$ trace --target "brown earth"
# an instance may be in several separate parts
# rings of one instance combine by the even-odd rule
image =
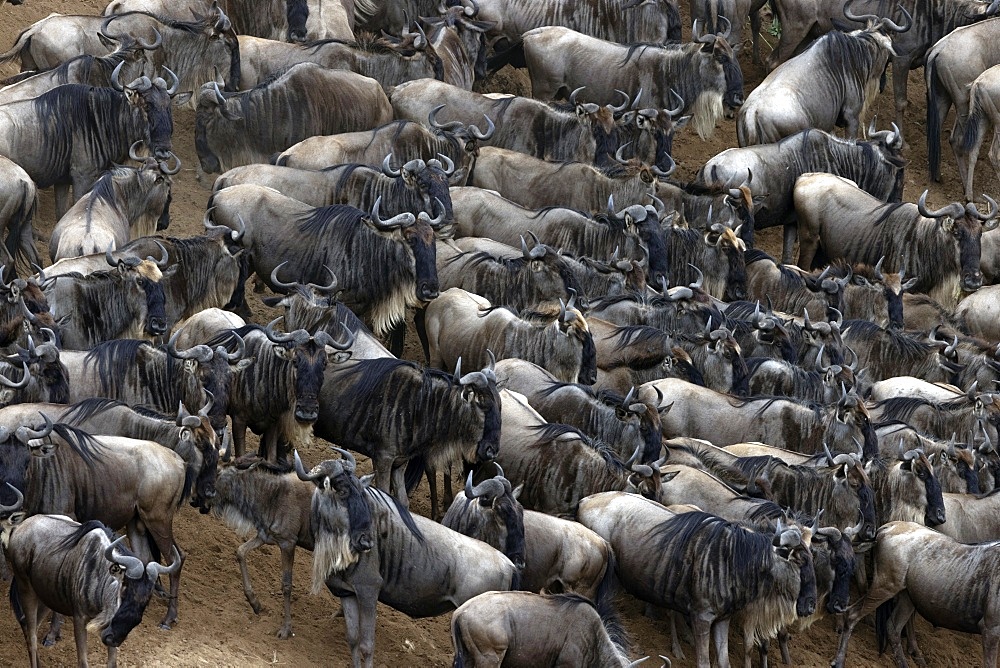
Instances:
[[[276,548],[267,547],[251,556],[251,576],[265,609],[256,617],[244,599],[233,552],[241,541],[219,521],[185,506],[176,517],[176,535],[186,554],[178,622],[171,632],[157,627],[165,602],[154,599],[142,624],[135,629],[118,654],[121,666],[181,666],[350,665],[342,618],[334,618],[340,604],[328,594],[310,596],[311,555],[299,550],[295,571],[293,604],[294,638],[282,641],[274,636],[281,622],[280,565]],[[414,620],[383,605],[379,606],[375,656],[377,666],[448,666],[452,659],[448,615],[426,620]],[[906,134],[910,146],[905,198],[914,202],[925,187],[931,187],[930,203],[935,206],[962,195],[950,150],[945,149],[944,180],[939,184],[929,183],[924,139],[925,93],[921,72],[911,73]],[[180,110],[175,113],[175,147],[185,166],[175,178],[170,235],[198,235],[209,191],[196,182],[192,111]],[[21,6],[0,5],[0,48],[12,44],[20,30],[52,12],[98,14],[104,3],[93,0],[29,0]],[[918,628],[921,646],[931,666],[972,666],[982,664],[978,637],[933,629],[921,621]],[[670,644],[664,623],[646,618],[638,601],[623,594],[618,602],[634,644],[633,656],[667,654]],[[703,142],[687,131],[675,143],[680,179],[689,179],[707,158],[736,143],[734,121],[722,121],[712,141]],[[798,666],[826,666],[835,651],[836,635],[830,623],[824,622],[792,641],[792,663]],[[0,665],[23,665],[27,659],[22,636],[11,614],[0,612]],[[892,665],[887,656],[877,657],[872,630],[862,624],[852,640],[850,659],[854,666]],[[40,650],[44,665],[72,665],[76,655],[69,625],[62,641],[54,647]],[[505,71],[486,84],[494,91],[526,92],[528,83],[520,73]],[[46,239],[55,221],[51,191],[43,193],[36,227]],[[764,71],[742,58],[748,91],[763,78]],[[892,115],[892,99],[886,92],[875,107],[884,128]],[[251,294],[255,322],[266,322],[277,315]],[[325,444],[319,443],[302,453],[307,467],[326,457]],[[984,159],[979,165],[980,181],[996,196],[993,173]],[[413,511],[427,515],[429,511],[425,486],[414,496]],[[106,655],[97,639],[90,637],[90,659],[99,665]],[[780,235],[764,235],[763,244],[772,254],[780,251]],[[693,665],[691,645],[685,645],[688,659],[673,661],[678,668]],[[406,357],[419,360],[411,332]],[[733,633],[734,660],[739,660],[742,644]],[[10,64],[1,74],[13,74]]]

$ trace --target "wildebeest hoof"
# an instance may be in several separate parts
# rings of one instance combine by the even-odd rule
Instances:
[[[251,601],[250,605],[253,611],[256,615],[260,614],[262,610],[262,607],[259,602],[255,602]]]
[[[61,638],[60,634],[56,634],[54,637],[50,637],[50,635],[46,635],[43,640],[42,643],[44,647],[51,647],[55,645]]]
[[[165,622],[161,622],[158,627],[162,630],[168,631],[172,630],[172,628],[170,624]]]
[[[294,633],[292,633],[290,628],[281,627],[277,633],[277,637],[283,640],[291,638],[289,637],[294,637]]]

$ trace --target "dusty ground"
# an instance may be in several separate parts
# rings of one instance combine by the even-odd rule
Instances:
[[[164,610],[163,601],[153,601],[142,625],[134,631],[118,654],[121,666],[181,666],[348,665],[350,661],[341,619],[333,617],[340,604],[328,595],[309,596],[310,554],[299,551],[296,565],[293,607],[295,638],[280,642],[274,635],[281,622],[280,567],[276,548],[265,548],[252,557],[251,576],[265,610],[255,617],[243,596],[233,553],[240,540],[217,520],[184,507],[176,518],[176,533],[187,554],[181,591],[180,620],[171,632],[156,628]],[[380,605],[376,645],[377,666],[447,666],[452,662],[448,615],[428,620],[414,620]],[[928,183],[924,138],[924,88],[920,72],[910,76],[910,109],[906,131],[910,146],[905,198],[914,202],[925,187],[931,187],[930,204],[938,207],[962,194],[949,149],[944,150],[944,180],[940,185]],[[186,166],[175,179],[170,235],[197,235],[209,192],[194,181],[193,113],[183,110],[176,113],[174,145]],[[93,0],[29,0],[21,6],[0,5],[0,47],[7,48],[22,28],[52,12],[97,14],[104,5]],[[931,666],[973,666],[982,663],[979,638],[935,629],[920,622],[920,642]],[[691,132],[678,138],[675,145],[680,179],[690,178],[707,157],[736,144],[734,121],[724,121],[711,142],[702,142]],[[664,624],[642,617],[640,604],[623,594],[619,603],[635,646],[633,656],[664,654],[670,650]],[[825,622],[792,642],[792,661],[797,666],[825,666],[835,649],[836,637],[830,625]],[[26,654],[20,631],[9,612],[0,609],[0,665],[24,665]],[[852,642],[851,664],[858,666],[892,665],[887,657],[877,657],[871,628],[861,627]],[[71,665],[75,660],[72,633],[67,626],[64,640],[53,648],[42,649],[41,658],[45,665]],[[46,239],[55,220],[51,192],[44,192],[36,225]],[[505,73],[490,83],[495,91],[526,86],[525,80]],[[979,165],[979,183],[997,197],[995,178],[984,158]],[[744,70],[748,92],[765,74],[744,58]],[[876,107],[883,128],[892,114],[892,100],[886,93]],[[322,442],[302,454],[307,467],[326,457]],[[275,316],[251,294],[256,322],[266,322]],[[428,514],[427,494],[422,487],[413,501],[413,511]],[[90,659],[103,664],[105,653],[99,642],[91,637]],[[778,252],[779,235],[765,235],[764,246],[773,253]],[[739,660],[742,645],[733,634],[733,659]],[[692,665],[690,648],[688,661],[673,661],[678,668]],[[415,347],[407,347],[408,357],[417,360]],[[14,73],[9,65],[3,74]]]

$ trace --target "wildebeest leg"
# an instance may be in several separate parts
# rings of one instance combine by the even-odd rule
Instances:
[[[897,595],[904,587],[903,582],[896,582],[891,574],[883,580],[879,579],[880,573],[877,567],[872,586],[864,597],[850,606],[847,613],[845,626],[840,635],[837,654],[831,664],[832,668],[843,668],[849,640],[853,630],[860,620],[874,612],[881,604]]]
[[[730,663],[728,645],[729,619],[724,619],[715,621],[711,628],[712,639],[716,650],[716,659],[718,668],[730,668]]]
[[[439,521],[438,512],[437,473],[429,468],[425,468],[425,474],[428,484],[431,507],[431,519],[435,521]]]
[[[988,617],[983,620],[982,627],[983,661],[983,666],[996,666],[998,657],[998,648],[1000,648],[1000,634],[996,620],[992,620]]]
[[[796,223],[784,224],[783,247],[782,262],[785,264],[793,264],[793,251],[798,235],[798,228]],[[802,258],[802,251],[800,245],[800,262]],[[808,268],[808,265],[799,265]]]
[[[282,571],[282,588],[284,607],[284,619],[283,624],[277,635],[281,639],[286,639],[292,636],[291,625],[291,602],[293,575],[295,544],[293,541],[279,546],[281,551]]]
[[[1000,177],[1000,126],[994,126],[994,131],[992,143],[988,155],[991,165],[999,179]]]
[[[185,558],[185,554],[176,543],[168,524],[165,531],[159,532],[147,524],[147,529],[155,542],[162,555],[169,555],[173,556],[173,548],[176,548],[181,560],[181,565],[177,572],[169,574],[170,592],[167,611],[160,625],[160,629],[169,630],[177,618],[177,614],[180,576]]]
[[[756,647],[760,663],[760,668],[768,668],[768,663],[769,641],[765,639],[757,643]],[[752,653],[754,646],[751,641],[750,634],[745,632],[744,637],[744,668],[752,668]]]
[[[907,104],[907,81],[910,68],[910,62],[897,58],[892,59],[893,81],[893,92],[895,101],[896,119],[896,123],[900,130],[903,136],[903,149],[908,147],[905,137],[904,117]]]
[[[389,349],[391,354],[398,358],[402,356],[405,340],[406,328],[405,321],[401,321],[392,328],[389,333]]]
[[[893,631],[898,638],[899,633],[896,629],[896,614],[905,614],[899,610],[903,609],[907,616],[905,623],[905,628],[907,636],[907,652],[919,666],[926,668],[927,664],[917,643],[916,624],[916,616],[915,609],[909,596],[904,591],[897,599],[896,607],[891,622]]]
[[[766,3],[759,0],[754,0],[750,8],[749,17],[751,27],[752,49],[752,63],[756,65],[761,65],[760,52],[760,36],[761,26],[760,11]]]
[[[252,586],[249,575],[246,562],[246,558],[249,553],[265,544],[265,541],[256,535],[238,547],[236,551],[236,557],[240,570],[245,597],[256,615],[261,612],[261,606]]]
[[[692,622],[692,627],[694,638],[695,651],[696,661],[698,668],[710,668],[710,640],[713,619],[710,613],[702,613],[693,617]]]
[[[393,461],[392,457],[381,456],[373,459],[373,465],[375,477],[374,482],[376,488],[387,493],[391,493]],[[405,497],[405,487],[403,493]]]
[[[779,646],[782,658],[782,662],[787,665],[791,665],[791,659],[788,645],[791,634],[785,629],[779,630],[778,638]]]
[[[117,654],[118,648],[114,647],[108,647],[108,659],[107,668],[116,668],[117,664]]]
[[[674,656],[679,659],[686,659],[679,638],[677,624],[678,614],[673,611],[669,611],[668,615],[670,621],[671,651]],[[647,604],[645,615],[651,618],[659,618],[658,610],[650,604]]]
[[[408,497],[405,482],[405,466],[393,466],[391,474],[391,488],[395,491],[395,495],[397,499],[404,507],[408,507]]]
[[[56,214],[57,219],[61,218],[64,216],[70,205],[69,198],[70,200],[69,184],[57,184],[53,186],[54,191]]]
[[[414,326],[420,343],[425,356],[425,363],[429,365],[429,343],[426,330],[426,308],[417,308],[414,313]]]
[[[982,138],[978,137],[972,144],[967,151],[962,149],[963,138],[953,132],[949,140],[954,152],[959,175],[962,184],[966,199],[970,201],[974,199],[974,173],[976,164],[981,147]],[[990,152],[992,161],[993,148]]]
[[[78,661],[77,662],[78,667],[85,668],[88,666],[87,653],[87,619],[81,615],[74,615],[74,636],[76,647]]]
[[[232,418],[232,435],[234,451],[237,458],[242,456],[245,451],[247,424],[245,420],[235,417]]]
[[[65,619],[63,615],[53,612],[50,617],[50,626],[48,631],[43,640],[43,646],[48,647],[54,646],[61,638],[61,629]]]
[[[16,581],[12,583],[11,598],[11,603],[18,602],[23,616],[18,618],[25,639],[29,660],[29,667],[38,668],[38,650],[37,631],[41,619],[47,610],[28,587],[18,587]]]

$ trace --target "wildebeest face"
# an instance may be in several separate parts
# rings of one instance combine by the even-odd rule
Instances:
[[[439,214],[437,201],[444,205],[444,219],[441,224],[446,225],[453,224],[454,218],[448,176],[441,167],[429,165],[415,175],[415,185],[424,203],[424,209],[430,216],[435,217]]]
[[[119,268],[123,273],[129,274],[136,287],[142,292],[145,301],[146,315],[144,330],[147,334],[154,336],[163,335],[167,330],[167,321],[165,307],[165,292],[161,281],[163,275],[153,263],[148,261],[144,261],[134,269],[125,269],[122,263]]]
[[[288,40],[291,42],[302,42],[306,40],[307,34],[306,24],[309,13],[309,9],[306,0],[287,0],[286,5],[286,16],[288,24]]]
[[[296,451],[295,456],[296,473],[300,479],[311,481],[317,488],[318,492],[313,501],[313,514],[315,518],[318,512],[330,529],[337,531],[347,531],[349,535],[350,549],[355,555],[370,551],[375,546],[375,537],[372,526],[372,515],[365,491],[355,473],[355,464],[352,457],[339,460],[327,460],[317,465],[307,475],[303,470]]]
[[[110,623],[102,630],[100,635],[102,643],[109,647],[118,647],[141,621],[160,574],[176,572],[180,568],[182,559],[175,546],[173,551],[171,565],[168,569],[155,562],[151,562],[143,568],[142,562],[119,545],[117,549],[126,556],[126,562],[130,562],[132,566],[124,566],[118,561],[112,561],[111,572],[119,581],[118,607]]]
[[[483,423],[483,434],[476,446],[476,461],[481,462],[491,461],[497,457],[500,445],[501,419],[501,401],[495,379],[491,379],[488,374],[484,373],[471,374],[463,379],[462,395],[465,400],[473,404],[482,415]]]
[[[519,569],[523,569],[525,565],[525,538],[523,512],[523,508],[511,491],[494,499],[492,505],[493,510],[504,526],[505,532],[505,542],[503,552],[514,564]]]
[[[209,511],[208,503],[216,496],[215,482],[216,482],[219,455],[217,445],[217,436],[209,418],[205,416],[199,416],[199,425],[190,427],[186,426],[181,426],[180,441],[190,443],[202,456],[202,465],[195,480],[194,497],[191,501],[192,506],[200,509],[203,514]]]
[[[731,47],[725,39],[720,36],[713,42],[706,44],[702,51],[712,52],[713,64],[720,69],[725,81],[725,92],[723,96],[723,102],[729,115],[743,104],[743,91],[744,79],[739,63]]]
[[[311,423],[318,419],[319,407],[318,397],[322,387],[327,360],[327,353],[324,346],[310,338],[305,343],[297,345],[292,342],[276,345],[273,349],[276,355],[290,363],[293,369],[295,400],[294,416],[298,422]]]
[[[156,78],[148,89],[141,92],[126,88],[131,103],[141,109],[147,122],[149,135],[149,149],[158,160],[166,160],[172,157],[172,136],[173,128],[171,98],[162,79]]]
[[[945,218],[940,221],[940,226],[942,233],[951,235],[957,247],[958,259],[961,272],[961,286],[963,290],[970,291],[978,290],[983,285],[983,276],[980,269],[981,251],[981,237],[983,229],[981,222],[967,215],[957,219]]]
[[[414,260],[414,267],[416,287],[416,299],[423,304],[436,298],[439,293],[439,285],[436,267],[436,240],[434,231],[431,226],[421,219],[414,224],[402,229],[403,238],[411,250]]]
[[[221,172],[221,164],[209,145],[207,136],[212,110],[203,107],[202,98],[211,95],[214,99],[214,91],[206,91],[204,85],[199,95],[195,129],[195,146],[201,168],[207,174]]]

